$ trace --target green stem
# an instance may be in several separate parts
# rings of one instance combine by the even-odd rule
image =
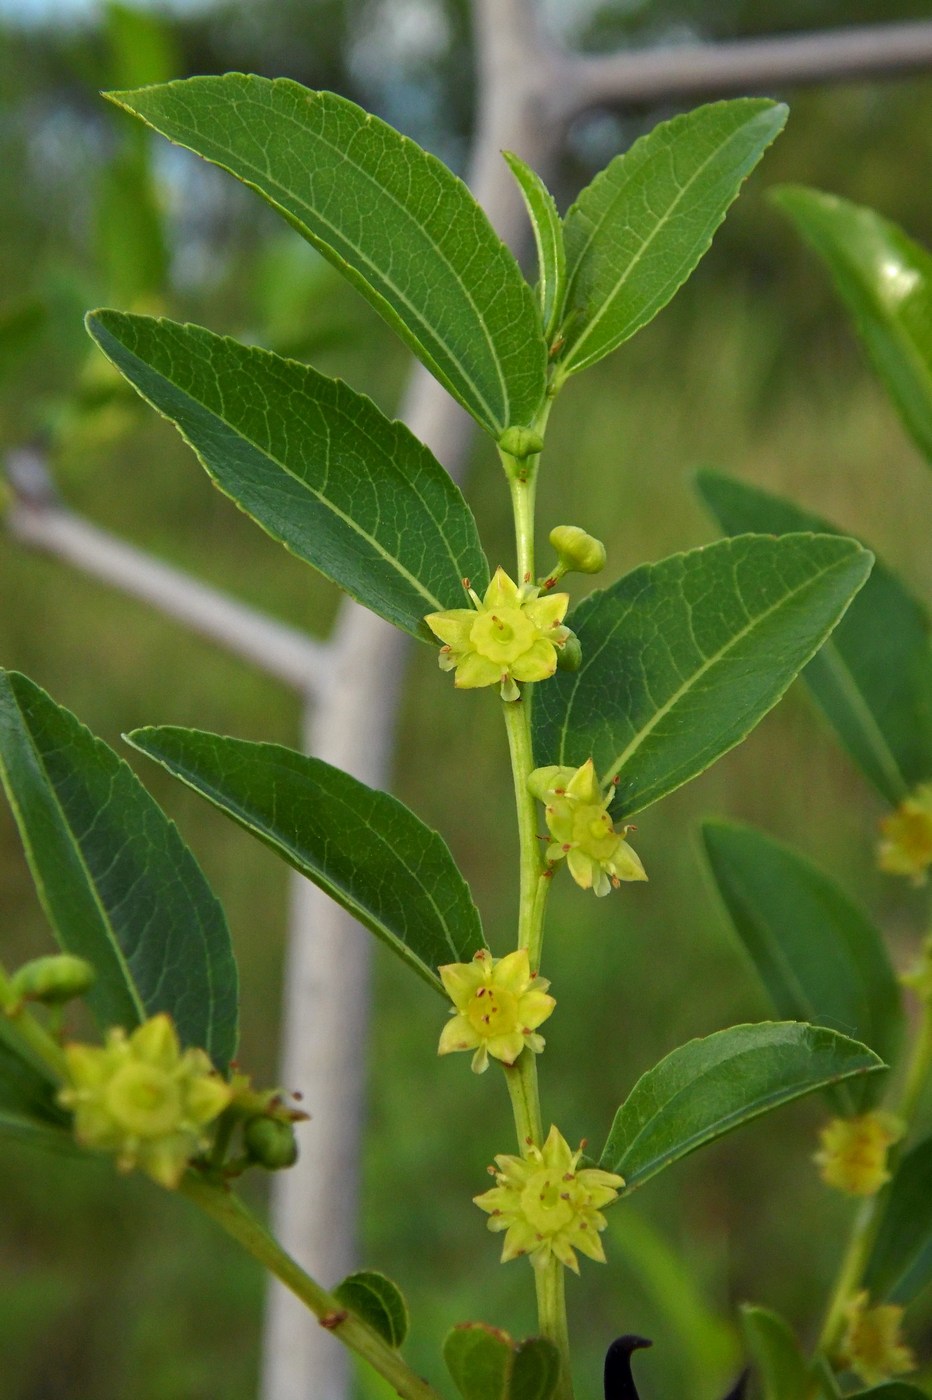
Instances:
[[[534,1269],[540,1334],[552,1340],[560,1353],[562,1362],[560,1377],[552,1400],[573,1400],[573,1389],[569,1357],[569,1344],[565,1298],[565,1267],[556,1257],[551,1256],[544,1267]]]
[[[818,1345],[819,1350],[831,1355],[843,1327],[845,1310],[850,1300],[858,1289],[879,1224],[878,1197],[872,1196],[863,1201],[859,1207],[853,1223],[847,1247],[840,1266],[828,1307]]]
[[[525,1048],[515,1064],[503,1066],[512,1107],[520,1151],[526,1157],[529,1145],[541,1146],[543,1138],[537,1078],[536,1056]]]
[[[861,1286],[862,1278],[881,1224],[889,1193],[884,1191],[863,1201],[854,1219],[848,1244],[832,1291],[819,1341],[819,1350],[829,1353],[835,1347],[843,1325],[845,1308]],[[898,1103],[892,1111],[905,1123],[907,1137],[920,1099],[925,1088],[932,1065],[932,1004],[925,1002],[919,1032],[913,1046]],[[888,1171],[894,1172],[901,1145],[890,1148],[887,1161]]]
[[[534,519],[536,492],[536,468],[520,469],[509,468],[507,472],[514,516],[518,573],[518,584],[533,582],[535,550]]]
[[[521,686],[521,701],[503,703],[515,792],[520,857],[518,947],[527,949],[532,972],[539,970],[545,909],[551,881],[538,842],[538,816],[535,800],[528,791],[527,780],[534,767],[531,737],[532,684]],[[534,1268],[540,1333],[555,1342],[561,1357],[561,1373],[554,1400],[573,1400],[563,1274],[564,1266],[553,1256],[543,1268]],[[514,518],[519,584],[533,582],[535,574],[534,523],[537,459],[518,460],[501,454],[510,489]],[[524,1157],[532,1145],[541,1146],[543,1135],[535,1056],[526,1049],[514,1065],[504,1067],[515,1121],[519,1150]],[[548,400],[535,427],[542,436],[551,405]]]
[[[525,685],[522,700],[503,703],[513,776],[519,840],[520,875],[519,890],[518,947],[528,949],[531,971],[537,971],[539,967],[543,928],[543,919],[550,879],[546,874],[537,836],[538,820],[535,800],[528,789],[527,780],[534,767],[531,743],[529,705],[531,686]]]
[[[19,1038],[38,1060],[58,1079],[66,1082],[69,1078],[66,1058],[61,1047],[36,1018],[17,1001],[9,977],[0,965],[0,1011]]]
[[[230,1190],[189,1171],[180,1184],[180,1192],[207,1213],[252,1256],[291,1290],[332,1334],[361,1357],[391,1384],[402,1400],[442,1400],[438,1392],[409,1368],[397,1352],[372,1329],[312,1279],[278,1243]]]

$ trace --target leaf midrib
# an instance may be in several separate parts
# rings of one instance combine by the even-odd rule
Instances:
[[[851,710],[858,722],[881,771],[885,772],[893,787],[902,797],[907,792],[907,785],[894,754],[887,741],[862,691],[857,684],[835,641],[830,637],[823,646],[819,654],[845,694]],[[805,671],[801,677],[806,680]]]
[[[653,1175],[656,1164],[676,1160],[712,1137],[722,1136],[732,1128],[761,1114],[776,1103],[786,1102],[832,1084],[838,1083],[851,1075],[881,1067],[869,1065],[821,1077],[816,1082],[795,1080],[790,1089],[778,1088],[763,1096],[754,1099],[751,1111],[739,1108],[685,1138],[679,1139],[676,1149],[670,1153],[659,1153],[650,1158],[643,1171],[634,1176],[630,1189],[635,1189],[645,1178],[644,1171]],[[692,1091],[725,1063],[730,1065],[755,1051],[748,1049],[729,1060],[712,1066],[698,1078],[694,1078],[665,1103],[662,1113],[656,1113],[644,1124],[630,1144],[630,1153],[650,1131],[656,1131],[656,1126],[669,1108],[676,1104],[683,1094]]]
[[[614,304],[624,287],[655,239],[674,215],[679,205],[691,187],[713,160],[726,151],[750,123],[746,122],[703,161],[685,185],[681,186],[676,199],[667,208],[662,220],[657,222],[652,233],[646,238],[609,295],[605,299],[597,312],[587,323],[580,337],[575,341],[566,358],[564,366],[567,370],[581,358],[578,352]],[[582,263],[593,241],[623,195],[625,187],[621,186],[600,220],[594,226],[581,251],[568,288],[567,303],[571,302]],[[654,298],[663,293],[675,279],[675,275],[667,279]],[[673,151],[669,143],[665,148],[668,155]],[[636,174],[642,174],[643,167]]]
[[[245,827],[272,840],[278,846],[293,852],[302,863],[315,869],[331,888],[340,890],[345,898],[382,928],[386,936],[404,951],[404,956],[429,973],[431,983],[442,990],[442,986],[434,970],[372,910],[362,903],[357,895],[321,868],[319,862],[309,859],[305,853],[293,844],[281,839],[274,830],[256,820],[238,801],[230,801],[214,784],[204,782],[194,768],[159,757],[160,761],[192,788],[223,809],[234,811]],[[460,956],[452,937],[450,925],[438,906],[435,896],[408,863],[400,859],[396,850],[385,841],[378,829],[367,822],[367,830],[393,860],[398,863],[425,894],[443,930],[454,959]],[[328,792],[328,798],[334,800],[359,819],[358,815],[345,799]],[[158,756],[149,749],[142,749],[154,757]]]
[[[659,723],[712,667],[716,665],[734,648],[775,613],[794,601],[796,597],[858,556],[852,551],[816,573],[762,612],[754,615],[750,622],[731,638],[726,645],[703,663],[654,713],[650,720],[637,732],[614,765],[604,776],[603,782],[611,781],[638,750]],[[577,675],[565,711],[566,716],[561,733],[560,754],[564,755],[566,737],[569,730],[569,717],[581,679],[588,668],[584,667]],[[621,623],[621,619],[604,634],[601,645],[591,654],[591,666],[611,640]],[[742,607],[747,611],[745,602],[741,598]]]
[[[43,774],[57,814],[84,875],[118,966],[123,975],[124,983],[141,1022],[146,1019],[146,1009],[140,998],[123,951],[101,899],[80,845],[62,806],[56,786],[53,782],[17,699],[16,707],[21,719],[23,732]],[[11,788],[7,767],[0,756],[0,764],[3,768],[8,798],[17,814],[22,818],[22,809]],[[46,888],[46,883],[32,858],[33,842],[31,836],[28,843],[30,856],[29,862],[38,888],[43,892]],[[29,830],[24,822],[20,830]]]
[[[109,328],[105,328],[135,362],[167,385],[187,402],[222,425],[233,437],[242,442],[277,468],[362,539],[420,595],[434,610],[442,609],[443,603],[414,576],[400,560],[325,495],[298,474],[278,457],[236,427],[224,414],[214,409],[128,348]],[[192,439],[178,423],[178,429],[211,476],[215,476],[215,470],[202,449]],[[425,507],[436,525],[436,520],[425,501]],[[142,395],[150,401],[148,394]]]
[[[431,331],[421,312],[389,277],[378,269],[360,246],[354,243],[296,193],[291,191],[267,170],[263,170],[218,140],[214,140],[215,148],[230,158],[240,160],[242,167],[259,176],[278,191],[294,199],[295,204],[307,211],[348,247],[352,248],[374,276],[370,281],[376,294],[390,308],[395,319],[400,319],[386,296],[375,289],[374,282],[378,281],[392,292],[426,334],[426,340],[442,349],[468,386],[490,422],[500,430],[508,425],[510,402],[506,380],[487,325],[467,287],[437,243],[428,239],[428,244],[463,291],[481,329],[502,390],[502,404],[505,422],[501,423],[472,377],[447,342]],[[343,150],[316,132],[310,138],[352,165],[354,170],[395,205],[419,234],[422,228],[391,193]],[[309,134],[296,118],[275,108],[276,114],[290,123],[305,137]],[[271,199],[286,216],[291,212],[279,199]],[[308,234],[315,243],[325,241],[315,235],[311,227],[304,224]],[[268,107],[254,98],[246,97],[263,113]],[[431,353],[431,358],[447,380],[449,375]],[[242,178],[237,170],[227,164],[226,169],[237,178]],[[253,187],[264,196],[269,197],[257,182]],[[193,123],[190,129],[197,136],[199,130]],[[339,255],[338,248],[327,244]],[[348,267],[347,259],[341,258]]]

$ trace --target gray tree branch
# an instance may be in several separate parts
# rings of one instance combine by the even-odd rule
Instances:
[[[551,121],[566,122],[594,107],[635,105],[706,96],[726,96],[778,86],[782,87],[875,76],[884,77],[928,69],[932,64],[932,20],[911,23],[881,24],[771,38],[738,40],[599,56],[562,56],[557,66],[557,76],[549,98]]]
[[[306,696],[316,694],[327,675],[325,659],[330,643],[317,643],[298,630],[255,609],[174,566],[165,563],[64,508],[56,498],[39,453],[33,449],[17,449],[8,454],[7,471],[14,498],[4,517],[8,533],[24,545],[48,554],[149,605]]]

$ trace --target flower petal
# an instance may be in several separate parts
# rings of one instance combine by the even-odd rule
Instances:
[[[510,663],[509,670],[516,680],[526,682],[537,682],[548,678],[554,674],[557,664],[556,651],[552,642],[544,639],[537,639],[529,649]]]
[[[458,664],[455,677],[455,685],[459,688],[477,688],[497,684],[502,676],[502,667],[497,663],[472,652],[463,657]]]

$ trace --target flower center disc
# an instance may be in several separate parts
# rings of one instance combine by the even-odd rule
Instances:
[[[552,1235],[564,1228],[573,1220],[574,1210],[571,1201],[563,1198],[572,1183],[564,1182],[562,1176],[542,1170],[531,1177],[521,1196],[522,1213],[536,1231],[542,1235]]]
[[[468,1007],[467,1018],[477,1033],[484,1038],[488,1038],[511,1033],[516,1029],[518,1001],[517,997],[509,991],[500,988],[492,989],[482,989],[473,997]]]
[[[129,1132],[140,1137],[155,1138],[173,1131],[178,1127],[182,1114],[181,1098],[178,1085],[162,1071],[150,1065],[134,1063],[126,1065],[117,1072],[106,1088],[106,1107],[115,1120]]]
[[[478,615],[473,623],[470,639],[476,651],[487,659],[499,664],[508,664],[524,654],[533,644],[537,635],[537,630],[531,621],[520,609],[505,607]]]

